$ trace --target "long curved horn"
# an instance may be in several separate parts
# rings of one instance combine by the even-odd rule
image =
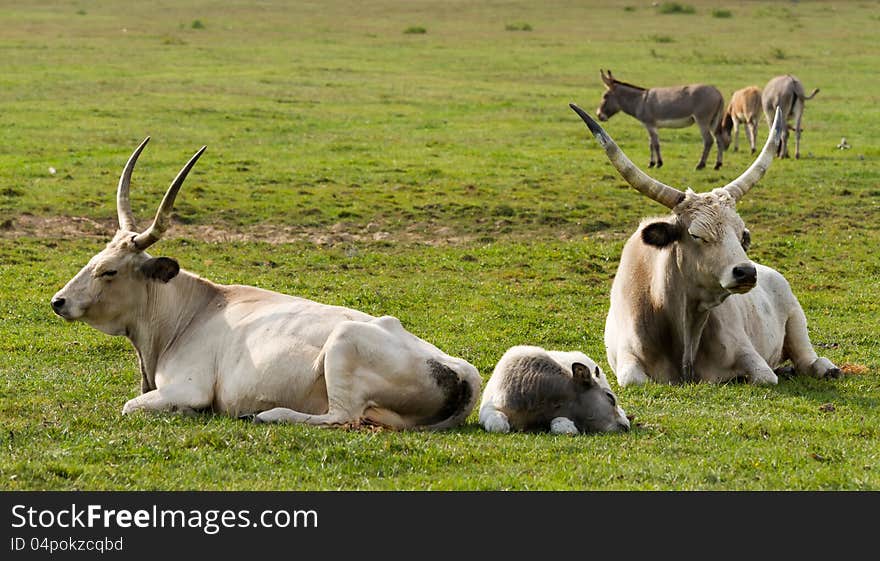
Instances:
[[[781,109],[777,107],[773,124],[764,147],[758,157],[744,173],[724,187],[735,201],[739,201],[764,174],[770,165],[777,151],[786,127],[785,121],[781,115]]]
[[[131,208],[129,193],[130,187],[131,176],[137,160],[140,154],[150,139],[148,135],[134,151],[127,162],[122,173],[118,184],[117,195],[117,209],[119,229],[129,231],[137,231],[136,223]]]
[[[612,164],[629,184],[641,193],[671,209],[678,205],[686,195],[681,191],[656,180],[644,173],[630,160],[610,137],[584,110],[572,103],[570,107],[582,118],[605,151]]]
[[[152,224],[146,231],[134,237],[133,242],[138,249],[143,250],[159,240],[170,223],[170,217],[176,196],[186,177],[199,158],[207,147],[203,146],[198,152],[196,152],[178,174],[167,191],[163,199]]]

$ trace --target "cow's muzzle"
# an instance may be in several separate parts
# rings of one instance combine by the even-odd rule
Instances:
[[[56,297],[51,300],[50,304],[53,310],[57,315],[67,320],[71,320],[72,316],[70,308],[67,304],[67,300],[64,298]]]
[[[745,264],[737,266],[732,269],[733,285],[725,287],[732,292],[737,293],[743,293],[747,292],[756,286],[757,282],[757,272],[756,267],[752,264]]]

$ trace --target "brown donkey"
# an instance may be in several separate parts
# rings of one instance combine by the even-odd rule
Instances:
[[[756,152],[757,131],[762,109],[762,97],[761,90],[754,85],[734,92],[723,118],[721,128],[722,140],[726,149],[733,140],[734,146],[733,150],[738,152],[738,141],[740,124],[745,124],[746,133],[752,155]]]

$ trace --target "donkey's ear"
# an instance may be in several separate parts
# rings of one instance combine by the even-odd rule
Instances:
[[[164,283],[168,282],[178,275],[180,268],[179,264],[173,259],[165,257],[151,258],[141,265],[140,270],[149,280],[156,280]]]
[[[610,88],[613,86],[613,82],[611,78],[610,77],[610,70],[608,75],[606,76],[605,72],[601,69],[600,70],[600,76],[602,80],[602,81],[606,86],[606,87]]]
[[[642,240],[645,244],[660,248],[666,247],[679,240],[681,235],[681,228],[678,224],[662,221],[649,224],[642,229],[641,234]]]
[[[580,384],[588,386],[592,386],[596,384],[596,382],[587,366],[581,363],[572,363],[572,369],[573,379]]]

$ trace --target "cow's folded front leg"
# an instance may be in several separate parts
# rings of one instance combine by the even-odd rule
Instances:
[[[737,361],[737,370],[741,371],[746,377],[749,383],[757,385],[776,385],[778,382],[778,377],[763,358],[755,352],[748,352],[740,356]]]
[[[211,404],[212,398],[211,393],[189,383],[190,384],[170,384],[161,388],[144,393],[128,401],[123,407],[122,414],[127,415],[136,411],[159,412],[173,412],[192,413],[197,410],[205,408]]]
[[[259,423],[298,423],[314,425],[324,427],[336,426],[348,423],[356,423],[359,419],[338,411],[320,415],[307,414],[283,407],[278,407],[256,414],[253,418],[254,422]]]

